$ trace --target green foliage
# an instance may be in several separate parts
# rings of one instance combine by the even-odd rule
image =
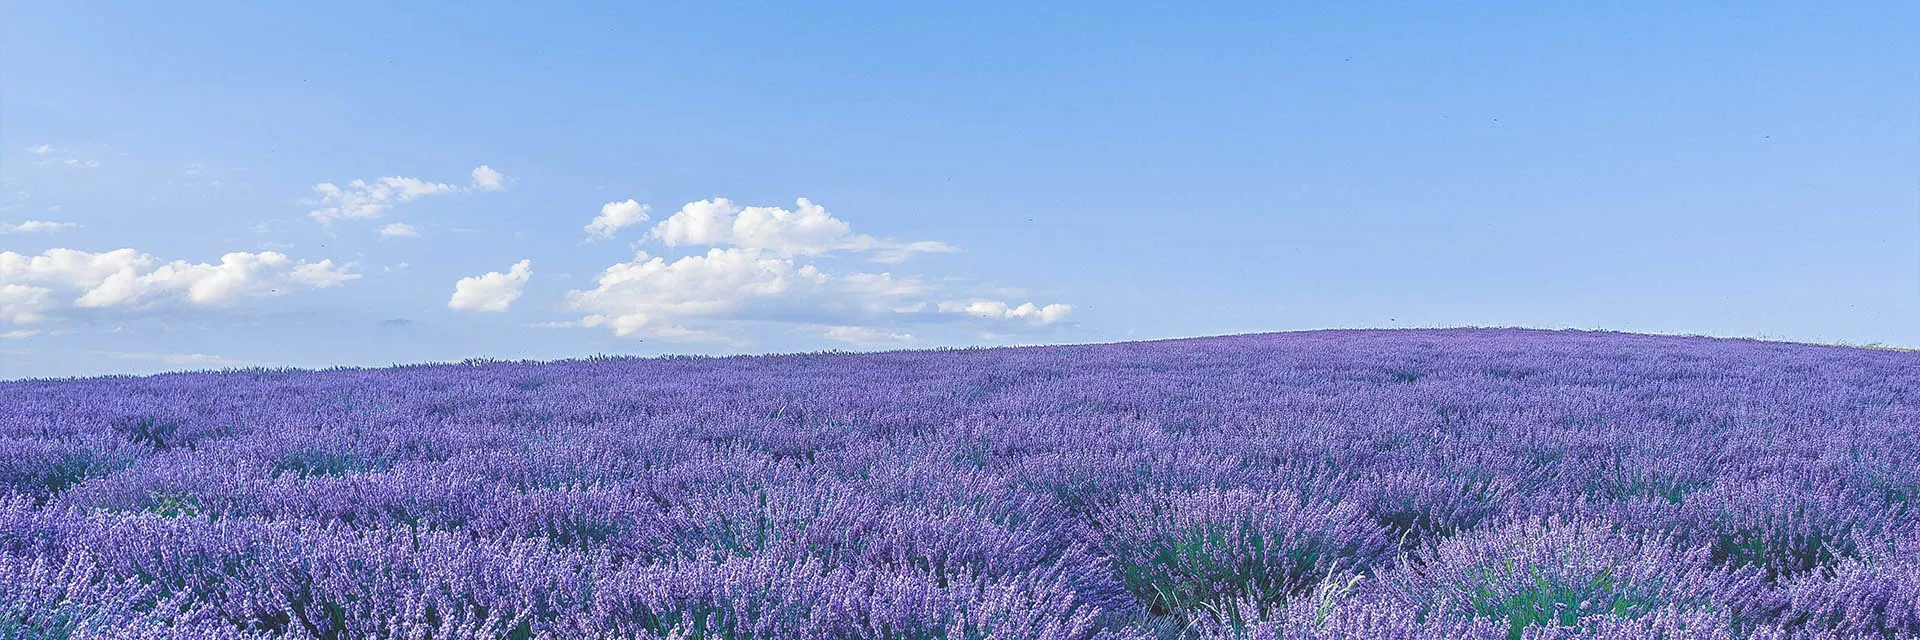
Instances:
[[[144,510],[167,518],[194,517],[202,513],[201,505],[196,497],[189,494],[150,492],[148,496],[147,506]]]
[[[1733,569],[1752,567],[1764,570],[1768,581],[1773,582],[1807,573],[1823,567],[1829,567],[1841,559],[1854,556],[1858,551],[1850,536],[1816,530],[1799,532],[1740,529],[1721,533],[1714,537],[1711,547],[1711,558],[1717,564]]]
[[[1575,627],[1583,616],[1601,613],[1592,609],[1593,602],[1610,603],[1604,612],[1621,618],[1634,619],[1646,614],[1656,603],[1638,597],[1631,593],[1622,593],[1610,574],[1604,572],[1585,582],[1563,582],[1536,573],[1533,589],[1497,591],[1484,585],[1476,586],[1469,599],[1470,606],[1479,617],[1507,622],[1510,640],[1520,640],[1527,628],[1535,626],[1558,627]],[[1489,574],[1488,582],[1497,579]]]
[[[323,450],[315,448],[305,448],[290,453],[275,461],[273,468],[279,472],[297,474],[304,477],[319,476],[335,476],[355,472],[370,470],[373,465],[352,452]]]

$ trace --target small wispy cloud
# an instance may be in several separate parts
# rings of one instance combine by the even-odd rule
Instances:
[[[29,220],[16,224],[0,223],[0,234],[17,233],[53,233],[80,227],[77,223],[40,220]]]
[[[89,353],[118,359],[159,362],[171,366],[218,367],[232,367],[250,364],[246,361],[216,355],[197,353],[162,353],[106,351],[96,350]]]
[[[621,229],[648,221],[651,207],[631,199],[623,201],[608,202],[601,207],[600,214],[592,219],[583,229],[589,233],[589,241],[610,239]]]
[[[98,153],[81,153],[66,149],[58,148],[49,144],[42,144],[24,148],[27,152],[42,158],[34,164],[64,166],[75,168],[97,168],[102,165],[97,158]]]
[[[416,228],[408,224],[396,222],[382,226],[377,230],[377,234],[381,237],[386,238],[412,238],[420,236]]]
[[[511,178],[486,165],[481,165],[470,172],[470,183],[466,186],[429,181],[411,177],[391,176],[369,180],[357,179],[343,185],[327,182],[316,183],[312,189],[319,197],[310,203],[318,206],[309,212],[310,216],[325,225],[344,219],[376,219],[394,206],[428,196],[477,191],[491,192],[504,190]]]
[[[914,343],[915,337],[911,334],[884,330],[871,327],[853,326],[826,326],[821,331],[822,337],[827,339],[863,347],[890,346],[900,346]]]
[[[486,165],[482,165],[477,167],[470,172],[471,188],[483,191],[503,191],[510,178]]]
[[[182,185],[210,189],[220,189],[226,187],[236,176],[236,169],[229,167],[216,167],[196,162],[183,164],[173,179],[168,182]]]

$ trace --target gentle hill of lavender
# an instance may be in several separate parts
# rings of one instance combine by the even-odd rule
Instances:
[[[1913,638],[1920,626],[1920,353],[1746,341],[1520,329],[1308,332],[1090,346],[725,358],[611,359],[308,371],[256,370],[0,384],[0,638],[581,638],[828,639]]]

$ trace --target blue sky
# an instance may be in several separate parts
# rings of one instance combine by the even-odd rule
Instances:
[[[545,6],[541,3],[296,4],[6,3],[0,73],[0,377],[135,373],[203,367],[371,365],[473,357],[554,358],[603,353],[720,353],[1103,341],[1313,328],[1483,325],[1586,328],[1920,346],[1920,45],[1918,4],[1638,3],[1548,7],[1543,3],[1270,5],[883,3]]]

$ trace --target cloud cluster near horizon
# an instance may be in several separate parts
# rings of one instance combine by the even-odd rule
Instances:
[[[796,200],[794,208],[740,205],[723,197],[687,203],[644,235],[668,248],[705,248],[704,252],[673,258],[638,251],[628,260],[603,268],[593,288],[568,291],[566,305],[582,315],[568,325],[605,328],[618,335],[673,341],[739,343],[749,326],[786,324],[830,340],[861,345],[910,343],[914,338],[904,327],[972,321],[989,323],[995,331],[1030,329],[1061,323],[1071,311],[1071,305],[1023,303],[968,297],[925,278],[886,271],[837,271],[813,261],[838,255],[857,256],[872,262],[898,264],[916,254],[955,252],[953,246],[937,241],[897,241],[854,232],[851,224],[804,197]],[[647,221],[647,206],[629,200],[608,203],[586,227],[594,240],[612,238],[619,230]]]
[[[18,325],[41,322],[53,314],[83,309],[146,309],[171,306],[226,307],[244,298],[277,296],[296,290],[336,287],[362,276],[349,271],[352,265],[336,265],[329,258],[315,262],[296,261],[279,252],[234,252],[223,255],[216,263],[199,263],[177,260],[163,262],[149,254],[126,248],[97,253],[57,248],[33,256],[8,251],[0,252],[0,321]]]
[[[0,234],[25,233],[54,233],[79,227],[77,223],[40,220],[27,220],[19,223],[0,223]]]
[[[500,314],[521,307],[520,313],[564,313],[535,326],[593,328],[636,339],[745,345],[770,328],[813,339],[865,346],[914,345],[920,328],[939,327],[975,328],[984,336],[1002,336],[1062,326],[1073,310],[1070,304],[1012,299],[954,278],[931,278],[898,267],[915,257],[956,252],[958,248],[937,240],[906,240],[856,231],[852,223],[803,196],[788,206],[749,205],[717,197],[685,203],[657,221],[651,205],[632,199],[608,201],[581,227],[587,245],[623,238],[630,241],[626,258],[600,268],[591,283],[533,297],[549,307],[526,311],[523,299],[541,284],[534,281],[533,256],[496,256],[507,268],[458,278],[441,304],[453,312]],[[0,252],[0,326],[12,340],[65,331],[58,323],[85,314],[228,308],[244,300],[338,287],[367,276],[332,258],[298,259],[281,252],[296,245],[276,239],[257,252],[232,251],[210,261],[165,260],[129,247],[100,252],[55,247],[38,254]],[[425,198],[504,191],[515,180],[483,163],[470,170],[464,184],[398,176],[315,183],[306,216],[330,237],[340,223],[382,221],[366,229],[383,241],[421,238],[421,226],[389,218],[400,206]],[[27,220],[0,224],[0,233],[50,234],[80,227],[70,222]],[[404,261],[373,271],[377,278],[403,278],[411,272]],[[298,229],[272,219],[249,227],[258,234]],[[41,157],[58,153],[51,145],[28,148]],[[389,251],[411,251],[396,244]]]

